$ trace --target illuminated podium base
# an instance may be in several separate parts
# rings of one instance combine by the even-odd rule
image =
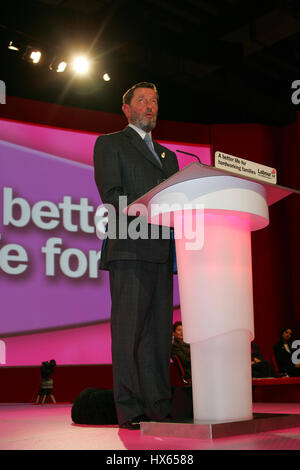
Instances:
[[[141,434],[145,436],[165,437],[195,439],[210,439],[252,434],[296,427],[300,426],[300,414],[276,414],[254,413],[251,420],[229,422],[223,423],[194,423],[193,420],[156,422],[142,422],[140,426]]]
[[[148,224],[174,228],[181,312],[184,341],[190,344],[191,354],[193,409],[193,422],[143,423],[141,430],[143,434],[178,437],[198,437],[205,438],[257,432],[294,425],[295,420],[300,423],[300,417],[266,416],[253,419],[252,406],[251,343],[254,338],[251,232],[265,228],[269,222],[269,206],[295,191],[253,179],[232,175],[228,172],[198,164],[191,164],[172,176],[132,203],[125,210],[129,215],[145,217]]]

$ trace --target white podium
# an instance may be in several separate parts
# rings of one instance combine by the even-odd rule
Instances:
[[[269,224],[268,206],[297,191],[246,177],[240,177],[235,174],[197,163],[192,163],[166,180],[126,208],[127,214],[146,216],[149,223],[174,227],[178,272],[178,278],[184,341],[190,343],[191,351],[194,424],[201,425],[247,421],[252,420],[251,343],[254,335],[251,251],[251,231],[262,229]]]

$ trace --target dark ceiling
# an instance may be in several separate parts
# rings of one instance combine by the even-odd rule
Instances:
[[[160,93],[160,118],[205,123],[254,122],[280,126],[296,120],[297,107],[292,101],[292,82],[300,78],[300,0],[277,1],[261,0],[142,0],[138,1],[90,0],[12,0],[0,6],[1,62],[0,79],[5,81],[8,95],[28,98],[83,108],[120,113],[122,93],[137,81],[152,81],[156,83]],[[88,77],[79,79],[66,70],[64,74],[50,73],[48,66],[54,56],[67,57],[76,51],[86,52],[93,61],[93,71]],[[20,54],[7,49],[10,40],[40,48],[45,54],[42,63],[34,65],[23,61]],[[110,82],[104,82],[101,77],[102,72],[109,72],[112,78]]]

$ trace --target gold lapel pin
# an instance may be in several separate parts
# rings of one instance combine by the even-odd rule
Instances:
[[[165,158],[166,154],[165,156],[165,152],[162,152],[161,157],[164,158]]]

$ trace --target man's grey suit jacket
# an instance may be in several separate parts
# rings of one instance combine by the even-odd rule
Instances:
[[[128,205],[179,170],[176,155],[168,149],[153,141],[155,150],[161,161],[162,167],[138,133],[128,125],[124,130],[98,137],[94,150],[94,159],[95,179],[103,204],[109,203],[119,210],[119,196],[126,195]],[[137,260],[162,263],[167,260],[170,252],[170,240],[166,239],[139,239],[135,240],[118,238],[114,239],[108,238],[104,252],[102,250],[100,266],[101,269],[109,269],[109,262],[115,260]],[[164,152],[164,158],[160,157]]]

